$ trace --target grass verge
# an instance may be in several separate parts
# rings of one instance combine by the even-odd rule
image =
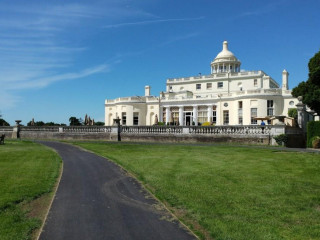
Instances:
[[[30,239],[36,237],[34,231],[40,227],[44,218],[52,197],[52,190],[58,177],[61,164],[61,160],[57,153],[45,147],[35,143],[26,141],[19,141],[7,140],[5,145],[0,145],[0,232],[1,240],[18,239]]]
[[[194,146],[143,144],[92,143],[76,142],[75,144],[113,160],[135,175],[157,197],[168,205],[171,210],[203,239],[316,239],[320,239],[320,158],[318,154],[287,152],[271,149],[265,149],[249,147],[215,146]]]

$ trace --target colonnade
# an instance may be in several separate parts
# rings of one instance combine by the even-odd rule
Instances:
[[[192,121],[190,125],[192,125],[192,122],[196,125],[198,125],[198,112],[199,112],[198,108],[199,106],[203,107],[206,106],[206,112],[207,114],[206,121],[212,123],[213,119],[214,116],[215,118],[214,124],[217,120],[218,121],[217,115],[218,115],[217,111],[212,107],[217,107],[218,106],[214,104],[210,104],[208,105],[204,105],[184,106],[164,106],[160,108],[160,121],[165,123],[167,124],[171,122],[172,121],[172,117],[173,111],[170,110],[173,108],[178,108],[179,118],[178,117],[179,125],[180,125],[184,126],[189,124],[186,123],[186,116],[192,118]],[[163,110],[165,107],[165,119],[163,119]],[[192,107],[192,111],[188,110],[186,110],[186,108],[190,109],[190,107]],[[215,111],[215,117],[213,113],[213,112]]]

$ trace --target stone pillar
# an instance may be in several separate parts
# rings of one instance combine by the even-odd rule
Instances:
[[[207,108],[208,113],[207,116],[208,120],[207,121],[211,123],[212,123],[212,115],[213,117],[212,109],[212,105],[209,105]]]
[[[13,128],[12,137],[14,139],[20,138],[20,124],[21,120],[15,120],[16,122],[16,126]]]
[[[160,106],[159,109],[159,117],[158,118],[160,122],[164,122],[163,117],[163,107]]]
[[[298,119],[298,124],[299,126],[303,131],[305,134],[307,130],[307,116],[306,105],[302,103],[302,97],[300,96],[298,97],[299,103],[295,106],[297,107]]]
[[[171,116],[170,107],[166,107],[166,124],[168,124],[170,120],[170,114]]]
[[[198,115],[198,107],[197,106],[193,106],[193,121],[195,124],[196,127],[198,124],[198,119],[197,121]]]
[[[185,107],[181,106],[179,108],[179,124],[180,126],[184,126],[185,125],[184,123],[184,119],[183,116],[184,118],[183,114],[184,116],[183,112],[184,108]]]

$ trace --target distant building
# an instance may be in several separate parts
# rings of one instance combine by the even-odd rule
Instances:
[[[228,42],[224,41],[222,50],[211,63],[211,74],[180,78],[173,78],[167,79],[165,92],[161,92],[159,96],[151,96],[150,91],[150,86],[145,86],[145,96],[125,97],[105,101],[105,124],[108,126],[113,125],[113,119],[120,117],[122,125],[154,125],[156,114],[159,121],[166,124],[185,125],[200,125],[207,122],[217,125],[244,125],[259,124],[257,118],[271,118],[274,116],[287,116],[289,108],[295,108],[298,100],[291,95],[291,90],[288,90],[288,78],[289,74],[285,69],[282,73],[282,83],[281,88],[277,82],[264,72],[260,70],[256,71],[241,71],[241,63],[232,52],[228,50]]]

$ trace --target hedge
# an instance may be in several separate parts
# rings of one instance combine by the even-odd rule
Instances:
[[[320,136],[320,121],[310,121],[312,122],[308,122],[307,127],[307,147],[312,147],[312,141],[313,137],[318,136]]]

